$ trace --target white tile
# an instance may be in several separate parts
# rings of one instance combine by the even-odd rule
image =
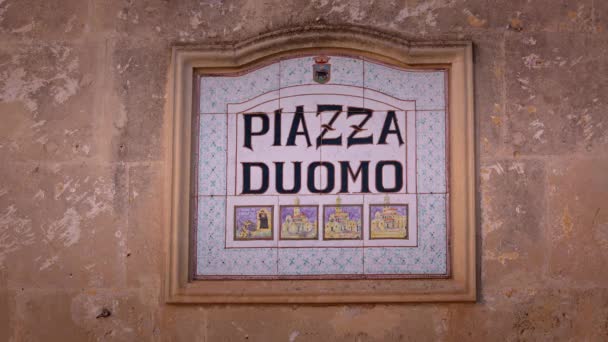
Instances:
[[[242,102],[234,103],[227,103],[227,113],[255,113],[260,112],[269,114],[280,108],[279,103],[279,92],[277,89],[276,91],[272,91]]]
[[[407,174],[408,169],[407,160],[407,149],[409,138],[407,134],[407,119],[406,112],[394,112],[394,122],[388,112],[373,112],[365,124],[360,126],[367,115],[354,115],[349,118],[345,115],[339,116],[332,125],[335,130],[327,135],[331,137],[342,136],[342,145],[333,145],[321,146],[321,157],[323,161],[330,162],[335,165],[336,186],[332,193],[341,192],[343,182],[341,178],[341,161],[348,163],[353,173],[361,166],[362,162],[368,162],[368,181],[369,191],[373,193],[379,192],[376,186],[376,169],[382,170],[382,185],[387,189],[399,188],[398,193],[406,193]],[[349,192],[356,193],[363,190],[363,170],[355,182],[350,175],[347,180]],[[348,146],[349,136],[356,132],[352,139],[371,137],[372,144],[356,144]],[[384,140],[385,144],[379,144],[383,127],[388,120],[390,130],[397,130],[400,134],[394,133],[388,134]],[[332,113],[324,113],[322,117],[322,124],[329,123],[332,118]],[[402,170],[398,173],[402,182],[400,188],[396,181],[396,173],[399,168]],[[365,130],[362,131],[354,130],[353,125]]]
[[[337,85],[304,85],[280,89],[280,106],[285,111],[295,112],[298,106],[303,106],[305,112],[312,112],[316,113],[319,105],[340,105],[346,108],[347,106],[362,107],[364,102],[363,99],[363,88]]]
[[[295,170],[299,162],[301,172],[300,176],[301,194],[309,194],[308,185],[308,172],[310,164],[321,161],[320,151],[315,146],[315,140],[320,131],[320,118],[313,113],[304,113],[300,116],[293,113],[282,113],[280,126],[276,125],[275,114],[269,115],[266,119],[268,123],[268,131],[264,134],[251,136],[249,147],[245,146],[245,132],[244,127],[247,114],[234,115],[235,129],[230,128],[230,132],[235,132],[233,136],[229,136],[229,140],[234,141],[233,145],[229,143],[235,149],[235,153],[229,152],[229,175],[228,182],[235,184],[229,186],[230,193],[238,195],[243,194],[244,184],[243,179],[245,167],[242,163],[263,163],[268,170],[268,189],[262,194],[267,195],[277,194],[277,163],[283,163],[283,190],[292,190],[295,184]],[[250,168],[251,172],[251,189],[256,190],[262,188],[262,166],[255,166]],[[264,132],[263,117],[250,115],[252,126],[252,132]],[[320,170],[314,171],[314,184],[320,188]],[[275,134],[279,126],[280,134],[279,145],[275,145]],[[292,127],[301,134],[290,135]],[[254,197],[258,194],[250,194]],[[298,117],[304,120],[295,119]]]
[[[403,100],[383,93],[372,89],[364,89],[364,107],[370,109],[377,111],[386,111],[390,110],[405,111],[416,110],[416,101],[411,99],[412,100]]]

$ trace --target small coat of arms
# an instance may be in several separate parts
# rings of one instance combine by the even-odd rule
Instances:
[[[327,83],[330,79],[331,75],[331,64],[328,64],[330,57],[323,55],[318,56],[314,57],[315,64],[313,66],[313,80],[318,83],[323,84]]]

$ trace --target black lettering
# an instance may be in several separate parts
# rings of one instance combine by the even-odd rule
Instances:
[[[369,186],[369,161],[362,161],[356,171],[357,172],[353,172],[348,161],[340,161],[341,175],[341,184],[340,193],[348,193],[348,182],[349,174],[355,182],[359,176],[361,175],[361,192],[366,193],[370,193]]]
[[[358,115],[365,115],[364,119],[357,125],[352,125],[350,126],[353,130],[351,134],[348,136],[347,143],[347,148],[353,145],[373,144],[373,134],[365,137],[354,137],[359,133],[366,130],[364,127],[367,122],[371,117],[372,113],[372,110],[364,108],[352,107],[348,107],[347,117]]]
[[[301,188],[301,168],[302,162],[292,162],[294,165],[294,184],[292,188],[288,190],[284,188],[284,162],[274,162],[275,166],[276,184],[276,189],[278,193],[283,194],[294,194],[299,192]]]
[[[281,123],[282,109],[276,109],[274,113],[274,139],[273,146],[281,146]]]
[[[308,147],[312,146],[307,128],[305,118],[304,120],[303,106],[296,106],[296,110],[289,134],[286,146],[296,146],[295,140],[298,135],[304,135],[306,139]],[[300,131],[298,129],[301,124],[303,129],[304,130]]]
[[[317,108],[317,117],[323,112],[335,111],[335,113],[327,124],[322,124],[321,126],[323,129],[319,135],[316,140],[316,144],[317,148],[323,145],[342,145],[342,135],[332,138],[324,138],[325,134],[330,130],[332,131],[337,130],[332,126],[342,111],[342,106],[338,105],[318,105]]]
[[[243,189],[242,194],[260,194],[264,193],[268,190],[269,184],[269,169],[267,165],[263,163],[259,162],[251,163],[245,162],[242,163],[243,169]],[[261,185],[259,189],[251,189],[251,167],[259,167],[262,171],[262,180]]]
[[[309,165],[308,170],[307,180],[308,190],[312,193],[330,193],[333,189],[335,184],[334,165],[328,162],[314,162]],[[327,185],[322,189],[317,189],[315,183],[315,169],[320,166],[324,166],[327,170],[328,174]]]
[[[244,147],[248,148],[251,150],[253,150],[251,141],[253,136],[257,136],[266,134],[269,130],[269,119],[266,113],[250,113],[248,114],[244,114]],[[262,129],[257,132],[252,132],[252,118],[262,118]]]
[[[388,134],[396,134],[399,142],[400,146],[404,144],[403,138],[402,138],[396,115],[394,111],[388,111],[381,133],[378,144],[387,144],[386,141]],[[390,129],[392,124],[394,124],[395,129]]]
[[[377,163],[375,172],[376,176],[375,178],[376,186],[376,190],[381,193],[388,192],[399,192],[403,186],[403,166],[397,161],[381,161]],[[383,181],[383,169],[385,165],[390,165],[394,166],[395,172],[395,183],[394,187],[390,188],[385,188]]]

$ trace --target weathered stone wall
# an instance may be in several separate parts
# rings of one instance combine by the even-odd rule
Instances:
[[[515,340],[608,340],[608,2],[596,0],[490,1],[486,0],[312,1],[236,1],[0,0],[0,341],[80,341],[91,340],[146,341],[191,341],[252,340],[256,341]],[[289,305],[255,306],[173,306],[163,304],[160,294],[162,274],[162,191],[164,106],[171,46],[180,43],[219,43],[252,37],[260,33],[315,24],[355,25],[396,33],[410,39],[469,39],[475,42],[476,113],[478,121],[479,224],[478,229],[480,296],[477,304],[357,305],[321,306]],[[96,319],[104,307],[110,310],[112,316]]]

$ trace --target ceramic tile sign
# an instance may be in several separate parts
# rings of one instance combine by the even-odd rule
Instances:
[[[446,69],[407,70],[358,57],[317,54],[287,58],[239,74],[201,75],[198,80],[200,89],[196,173],[196,275],[200,278],[208,277],[234,279],[257,277],[272,279],[307,277],[333,278],[400,277],[440,277],[448,274],[446,140]]]

